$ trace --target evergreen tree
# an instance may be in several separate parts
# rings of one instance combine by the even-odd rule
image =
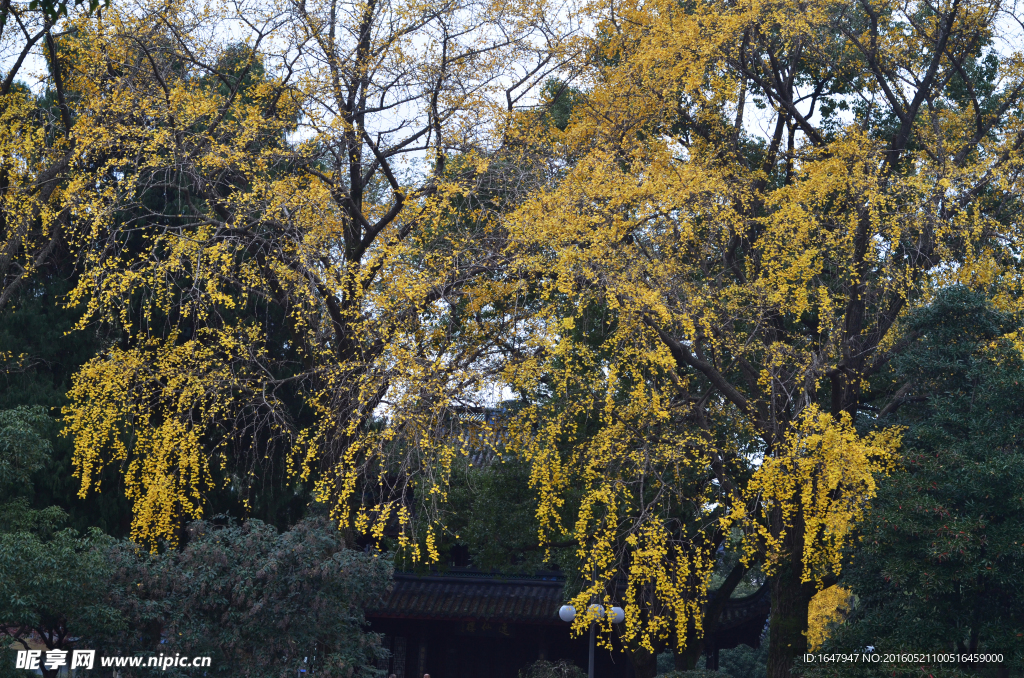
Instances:
[[[29,649],[29,640],[42,641],[47,650],[67,651],[81,646],[80,642],[122,628],[123,619],[116,609],[106,602],[108,578],[111,570],[107,555],[112,539],[94,528],[84,535],[71,528],[58,530],[68,516],[56,506],[37,511],[31,508],[29,500],[33,493],[32,476],[49,463],[50,444],[43,433],[50,423],[43,407],[22,407],[0,411],[0,496],[10,498],[0,504],[0,645]],[[0,676],[14,665],[10,651],[0,652]],[[41,665],[45,678],[57,676],[57,667]]]
[[[926,674],[1006,675],[1024,669],[1024,449],[1024,363],[1015,344],[1014,319],[996,310],[981,294],[954,286],[913,317],[909,329],[919,340],[895,365],[896,378],[913,380],[892,418],[909,428],[898,469],[881,486],[861,542],[844,571],[843,582],[858,598],[851,620],[839,626],[822,652],[859,651],[870,645],[878,652],[1002,654],[1003,663],[945,662],[927,666]],[[920,675],[920,665],[876,665],[855,672]],[[816,675],[850,672],[851,666],[815,670]]]
[[[335,524],[314,516],[281,533],[272,526],[254,519],[240,524],[233,521],[195,522],[189,525],[185,547],[158,554],[147,553],[134,544],[123,543],[110,552],[114,573],[110,583],[110,600],[129,620],[126,631],[105,639],[112,654],[211,656],[210,667],[176,667],[168,669],[169,675],[193,676],[216,675],[263,677],[294,675],[300,668],[324,676],[349,676],[371,670],[381,650],[378,635],[366,632],[363,609],[380,600],[390,581],[391,567],[387,560],[366,552],[347,548]]]

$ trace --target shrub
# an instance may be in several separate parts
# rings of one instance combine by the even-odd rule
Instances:
[[[560,660],[557,662],[551,662],[544,660],[539,660],[520,672],[520,678],[586,678],[586,674],[583,670],[571,663],[565,660]]]

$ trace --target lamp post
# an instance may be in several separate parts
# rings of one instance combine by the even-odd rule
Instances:
[[[599,604],[591,604],[587,610],[590,617],[590,632],[588,674],[588,678],[594,678],[594,658],[596,639],[596,622],[607,616],[612,623],[620,623],[624,621],[624,610],[620,607],[614,606],[606,613],[605,608]],[[575,607],[567,604],[562,606],[558,612],[559,618],[566,623],[571,622],[575,619],[576,613]]]

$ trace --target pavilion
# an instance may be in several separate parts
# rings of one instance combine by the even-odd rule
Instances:
[[[564,579],[558,572],[540,573],[534,576],[502,577],[460,567],[447,572],[422,575],[395,573],[393,588],[381,606],[366,613],[373,630],[383,633],[392,657],[381,667],[398,678],[421,678],[426,672],[433,678],[517,678],[520,670],[540,659],[570,661],[583,668],[587,666],[588,638],[571,638],[569,624],[561,621],[556,613],[564,601]],[[770,599],[766,586],[750,596],[730,600],[715,627],[704,642],[708,668],[717,668],[719,651],[744,643],[757,648],[769,613]],[[595,678],[633,678],[633,670],[627,654],[598,648],[595,657]]]

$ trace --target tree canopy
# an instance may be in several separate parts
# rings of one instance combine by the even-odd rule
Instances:
[[[245,8],[249,42],[225,45],[216,38],[218,22],[234,21],[233,9],[197,17],[188,4],[129,12],[106,11],[102,20],[82,19],[58,46],[68,63],[64,86],[76,98],[76,161],[81,172],[63,195],[79,226],[71,240],[81,252],[83,273],[68,300],[87,306],[80,326],[95,322],[116,327],[122,338],[79,370],[65,412],[66,431],[76,440],[75,464],[85,494],[96,487],[98,475],[107,464],[123,465],[128,494],[134,504],[133,538],[144,541],[175,540],[183,517],[199,518],[208,492],[229,484],[249,503],[258,469],[286,468],[314,486],[315,495],[335,502],[340,523],[377,534],[394,517],[404,526],[402,545],[434,556],[436,535],[416,540],[403,496],[414,489],[425,500],[442,491],[455,452],[434,434],[451,394],[474,387],[486,366],[485,339],[502,333],[504,318],[484,317],[461,301],[460,289],[501,265],[490,207],[478,194],[483,164],[478,148],[491,132],[478,118],[487,110],[506,111],[548,68],[542,20],[516,6],[445,2],[411,8],[389,3],[336,4]],[[526,80],[507,83],[501,77],[510,62],[525,70]]]
[[[378,603],[390,584],[391,564],[384,559],[346,546],[336,527],[323,518],[310,517],[283,532],[254,519],[241,524],[229,520],[199,521],[189,524],[187,544],[179,550],[153,555],[131,543],[115,546],[108,560],[113,575],[109,601],[127,618],[125,631],[101,639],[121,653],[174,654],[211,657],[210,668],[173,669],[183,675],[279,676],[306,670],[320,675],[346,677],[372,670],[381,650],[379,635],[367,632],[363,609]]]
[[[473,447],[459,431],[460,414],[500,403],[501,422],[489,421],[484,457],[510,475],[482,478],[483,495],[509,496],[537,521],[537,555],[557,548],[582,582],[576,607],[611,596],[618,578],[626,580],[624,643],[652,654],[662,642],[695,649],[717,613],[707,589],[722,550],[743,553],[723,576],[727,591],[756,565],[772,585],[769,675],[787,678],[807,645],[808,610],[814,594],[841,581],[859,529],[887,474],[902,472],[907,444],[963,456],[909,413],[929,368],[911,361],[936,333],[918,321],[953,289],[980,296],[1007,324],[985,359],[1015,370],[1022,293],[1020,173],[1024,167],[1024,66],[1018,6],[999,0],[943,0],[932,3],[740,0],[555,3],[430,0],[205,3],[176,1],[57,13],[5,3],[0,116],[0,313],[11,313],[58,254],[75,262],[63,303],[97,345],[73,376],[62,413],[82,497],[121,483],[132,506],[131,538],[154,552],[190,543],[186,525],[224,504],[298,517],[312,498],[325,504],[347,539],[394,548],[413,563],[435,563],[460,528],[477,541],[504,518],[485,497],[474,503],[485,516],[452,516]],[[23,64],[40,56],[46,70],[32,83]],[[8,372],[32,358],[9,352],[1,356]],[[975,391],[960,385],[950,410]],[[260,541],[263,527],[236,536]],[[491,548],[480,560],[509,556]]]
[[[533,465],[547,539],[568,532],[576,538],[594,573],[593,586],[577,600],[604,593],[618,571],[629,574],[627,628],[638,633],[685,635],[686,624],[699,623],[706,572],[726,524],[742,527],[748,562],[760,562],[773,579],[770,675],[788,675],[793,657],[806,651],[807,609],[813,594],[841,574],[842,554],[901,441],[902,430],[883,419],[906,394],[907,380],[875,387],[870,380],[917,338],[906,314],[952,283],[987,292],[1001,311],[1016,314],[1020,297],[1020,169],[1024,83],[1012,5],[955,1],[932,4],[791,2],[618,3],[602,7],[589,93],[559,142],[573,164],[508,218],[521,287],[545,300],[522,342],[533,352],[505,370],[506,377],[536,402],[523,415],[516,442]],[[561,501],[571,486],[588,493],[577,513],[566,515]],[[699,519],[681,524],[676,507],[688,504]],[[553,393],[566,407],[542,410]]]
[[[68,515],[55,506],[36,511],[30,507],[33,474],[49,463],[50,447],[43,431],[51,422],[42,407],[20,407],[13,410],[0,410],[0,495],[7,500],[0,504],[0,640],[28,650],[28,640],[38,639],[50,650],[69,650],[79,639],[113,632],[124,627],[124,618],[107,600],[107,581],[112,569],[105,553],[114,541],[95,527],[83,535],[71,528],[61,529]],[[52,678],[57,675],[57,670],[43,666],[43,675]],[[0,669],[6,676],[11,664]],[[1,654],[6,661],[10,652]]]

